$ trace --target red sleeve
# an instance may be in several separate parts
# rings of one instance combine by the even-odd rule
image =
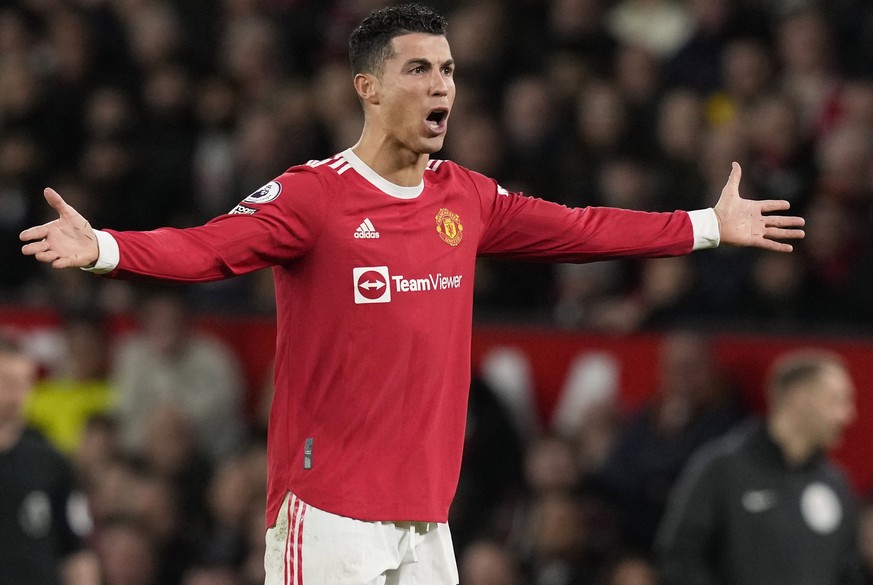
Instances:
[[[687,254],[693,250],[693,228],[688,214],[684,211],[669,213],[656,213],[601,207],[571,208],[544,200],[505,191],[492,180],[483,178],[477,182],[482,200],[483,233],[479,245],[479,254],[507,257],[522,260],[544,260],[556,262],[584,262],[626,256],[657,257]]]
[[[286,264],[302,257],[312,246],[321,228],[326,201],[320,175],[308,167],[295,167],[248,197],[230,213],[220,216],[201,226],[182,229],[166,228],[143,232],[120,232],[108,230],[118,242],[120,257],[118,267],[110,276],[129,277],[143,277],[184,282],[206,282],[239,275],[273,265]]]

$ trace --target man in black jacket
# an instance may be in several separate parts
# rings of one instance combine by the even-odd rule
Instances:
[[[70,524],[69,515],[75,503],[73,496],[74,480],[73,471],[68,462],[40,435],[25,426],[24,403],[37,377],[37,365],[10,336],[0,332],[0,584],[21,585],[96,585],[101,581],[96,556],[88,549]]]
[[[802,351],[787,356],[775,363],[768,386],[769,411],[765,423],[751,423],[703,448],[690,463],[674,490],[658,536],[657,547],[667,585],[853,585],[861,582],[860,562],[856,547],[857,515],[853,494],[843,474],[825,457],[824,451],[835,444],[855,416],[854,385],[843,361],[838,356],[819,351]]]

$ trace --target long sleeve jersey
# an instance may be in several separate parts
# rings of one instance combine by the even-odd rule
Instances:
[[[583,262],[621,256],[669,256],[717,244],[718,232],[713,211],[652,213],[602,208],[574,209],[504,190],[493,180],[447,161],[430,160],[420,186],[404,187],[389,183],[348,150],[331,158],[293,167],[245,199],[233,211],[197,228],[100,233],[101,252],[116,256],[111,262],[98,261],[119,277],[205,282],[272,266],[277,300],[277,336],[274,397],[269,426],[267,520],[271,525],[288,490],[309,504],[336,514],[371,521],[446,521],[459,475],[469,386],[474,267],[478,254],[529,260]]]

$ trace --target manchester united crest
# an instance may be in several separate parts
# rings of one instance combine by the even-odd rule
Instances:
[[[436,225],[436,230],[442,240],[446,243],[452,246],[456,246],[461,242],[463,228],[458,215],[445,208],[441,208],[435,217]]]

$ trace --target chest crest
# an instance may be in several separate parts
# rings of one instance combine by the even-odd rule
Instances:
[[[443,242],[453,247],[457,246],[461,242],[463,235],[463,226],[461,223],[459,215],[445,208],[441,208],[435,217],[436,227],[436,231]]]

